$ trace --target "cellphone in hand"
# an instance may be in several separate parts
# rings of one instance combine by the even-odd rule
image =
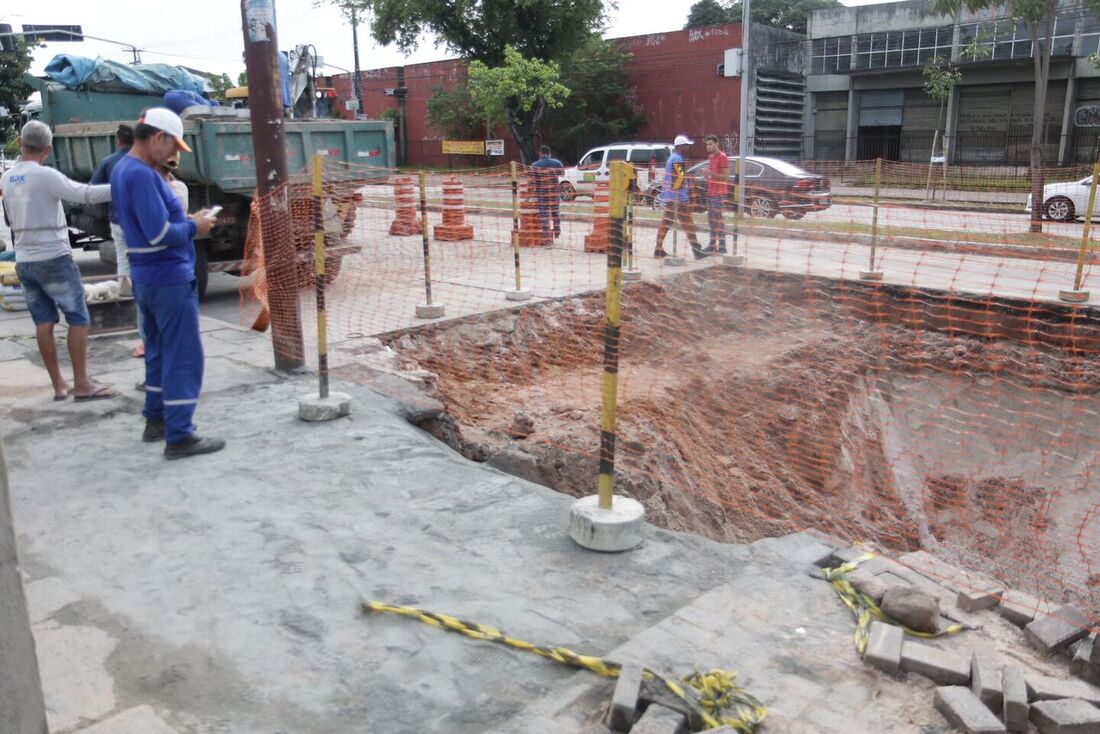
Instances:
[[[216,218],[221,211],[222,211],[223,207],[219,205],[216,205],[207,210],[208,216]]]

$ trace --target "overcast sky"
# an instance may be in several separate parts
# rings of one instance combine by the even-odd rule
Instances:
[[[5,2],[9,9],[0,10],[0,22],[18,26],[24,24],[81,24],[84,33],[139,47],[142,61],[178,64],[215,73],[227,72],[234,78],[243,69],[240,6],[238,0],[190,0],[174,3],[126,3],[141,10],[135,14],[105,9],[105,4],[83,0],[40,0],[36,2]],[[330,6],[315,8],[312,0],[276,0],[279,44],[284,51],[298,44],[313,44],[326,63],[351,70],[353,64],[351,31],[338,11]],[[618,9],[612,12],[608,38],[670,31],[682,28],[693,0],[620,0]],[[360,33],[360,67],[366,69],[435,60],[452,56],[428,40],[410,57],[404,57],[393,47],[376,47],[365,30]],[[129,62],[133,56],[117,44],[88,40],[81,43],[52,43],[36,50],[32,72],[38,75],[55,54],[64,53]],[[846,4],[863,4],[866,0],[850,0]],[[329,67],[328,73],[339,73],[339,69]]]

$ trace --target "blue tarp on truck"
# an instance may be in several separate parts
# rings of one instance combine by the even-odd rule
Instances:
[[[162,95],[174,90],[192,91],[201,95],[204,90],[204,82],[202,78],[177,67],[165,64],[146,64],[133,66],[99,58],[93,59],[67,54],[59,54],[53,58],[45,68],[45,74],[52,80],[72,89],[86,89],[104,92],[137,92],[147,94]]]

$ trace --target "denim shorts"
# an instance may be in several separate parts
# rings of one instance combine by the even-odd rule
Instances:
[[[62,312],[69,326],[86,326],[90,324],[90,316],[85,300],[84,288],[79,271],[71,256],[65,255],[50,260],[16,263],[16,273],[24,289],[26,302],[35,325],[57,323],[59,319],[58,311]]]

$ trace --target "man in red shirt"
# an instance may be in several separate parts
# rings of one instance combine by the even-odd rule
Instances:
[[[723,218],[725,201],[728,193],[729,165],[728,156],[721,150],[717,136],[708,134],[705,138],[706,149],[709,155],[709,170],[707,186],[707,212],[710,234],[709,246],[706,252],[723,254],[727,253],[725,227]]]

